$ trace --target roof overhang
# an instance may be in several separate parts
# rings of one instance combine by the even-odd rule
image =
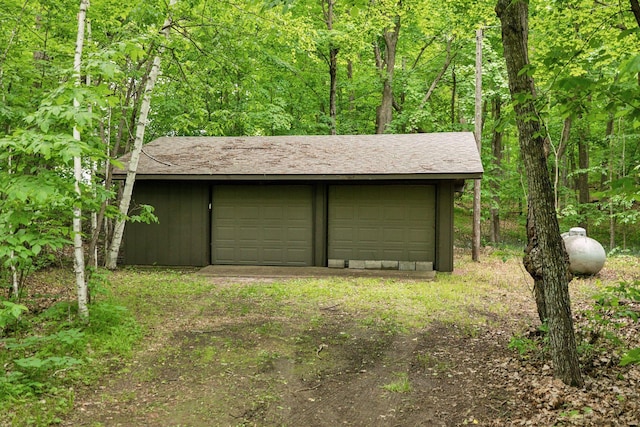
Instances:
[[[281,181],[423,181],[481,179],[484,172],[473,134],[469,132],[449,132],[426,134],[254,137],[163,137],[145,145],[137,167],[136,180]],[[125,155],[118,160],[126,167],[114,170],[114,179],[126,179],[126,168],[131,155]]]

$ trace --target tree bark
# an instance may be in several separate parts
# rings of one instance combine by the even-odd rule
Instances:
[[[589,161],[588,144],[588,124],[583,120],[582,126],[579,127],[578,150],[578,163],[579,173],[577,178],[578,196],[578,200],[582,221],[581,219],[580,226],[588,231],[588,221],[586,215],[586,206],[590,201],[590,194],[588,176]]]
[[[549,336],[555,375],[567,384],[579,386],[584,383],[580,372],[568,288],[570,277],[568,269],[568,258],[560,233],[554,203],[553,190],[546,161],[544,131],[534,103],[535,97],[534,79],[529,75],[528,42],[528,0],[497,0],[496,12],[501,21],[504,51],[511,95],[514,102],[521,154],[525,168],[528,188],[528,244],[525,254],[525,264],[533,268],[530,273],[543,293],[544,309],[549,330]]]
[[[475,81],[476,85],[475,92],[475,126],[474,133],[479,154],[481,154],[482,138],[482,44],[483,32],[481,28],[476,31],[476,62]],[[481,180],[477,178],[474,182],[473,215],[472,240],[472,260],[478,262],[481,245]]]
[[[337,110],[336,106],[337,88],[337,57],[339,52],[339,48],[335,47],[330,39],[329,44],[329,63],[330,85],[329,104],[330,128],[331,135],[336,135],[336,126]],[[333,31],[334,10],[333,12],[335,0],[323,0],[323,11],[327,28],[329,32]]]
[[[503,134],[499,129],[497,125],[501,119],[501,112],[502,100],[498,94],[492,99],[492,112],[494,124],[494,128],[492,140],[493,174],[494,180],[491,184],[493,195],[493,205],[490,211],[491,219],[491,223],[490,238],[491,242],[496,243],[500,242],[501,238],[500,231],[500,197],[499,193],[500,189],[500,181],[502,161],[502,145]]]
[[[560,176],[560,164],[565,154],[570,135],[571,128],[572,122],[572,117],[568,116],[564,121],[561,135],[558,147],[555,153],[554,181],[554,196],[556,212],[560,209],[558,191]]]
[[[448,38],[446,50],[447,52],[446,56],[445,61],[442,68],[431,84],[424,97],[418,109],[422,110],[432,95],[435,89],[453,60],[457,54],[457,52],[451,53],[451,47],[453,38]]]
[[[639,27],[640,27],[640,3],[636,0],[630,0],[630,3],[633,14]]]
[[[82,160],[80,156],[76,156],[73,160],[74,166],[74,176],[75,182],[74,186],[77,198],[73,208],[73,216],[72,229],[74,248],[74,269],[76,280],[76,285],[79,316],[85,320],[89,318],[87,285],[85,278],[85,268],[82,233],[82,217],[81,204],[80,200],[82,196],[80,185],[83,179]],[[86,15],[89,4],[89,0],[81,0],[78,16],[78,27],[73,69],[76,85],[81,85],[81,65],[85,28]],[[81,135],[76,125],[73,129],[73,136],[75,140],[81,140]],[[78,100],[74,98],[73,104],[75,108],[79,108],[80,104]]]
[[[383,36],[384,48],[384,56],[382,56],[378,46],[376,46],[376,60],[379,70],[383,77],[383,87],[381,103],[377,109],[376,120],[376,133],[380,134],[384,133],[391,122],[393,117],[393,91],[392,87],[394,72],[397,45],[401,23],[400,16],[396,16],[394,28],[390,29],[385,29]]]
[[[161,58],[164,48],[160,46],[154,59],[150,74],[146,83],[138,120],[134,145],[128,167],[127,175],[119,208],[120,217],[115,222],[113,236],[105,264],[108,269],[115,269],[117,265],[117,260],[124,232],[126,220],[129,209],[136,176],[137,167],[142,149],[147,122],[147,119],[150,108],[152,92],[159,74],[161,62]],[[162,29],[162,34],[168,39],[172,21],[169,11],[169,15],[164,22]],[[173,6],[178,0],[171,0],[169,6]]]

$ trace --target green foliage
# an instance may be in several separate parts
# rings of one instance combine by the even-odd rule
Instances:
[[[14,399],[38,395],[50,391],[55,383],[55,377],[60,373],[72,369],[84,362],[76,356],[81,354],[85,341],[84,333],[77,328],[73,328],[42,336],[32,335],[21,339],[15,338],[6,338],[3,342],[8,354],[11,365],[5,375],[0,378],[0,400],[9,398]]]
[[[640,363],[640,347],[629,350],[626,354],[624,354],[620,361],[620,366],[625,366],[629,364],[635,364]]]
[[[594,355],[616,351],[624,350],[625,344],[621,333],[628,322],[638,322],[640,314],[631,303],[640,303],[640,281],[633,282],[621,282],[616,285],[608,286],[593,297],[595,301],[593,307],[583,313],[588,321],[584,329],[578,331],[583,338],[582,346],[589,354]],[[620,360],[621,366],[640,362],[640,353],[638,348],[627,350]]]
[[[2,307],[0,307],[0,337],[4,336],[4,332],[7,327],[14,323],[18,322],[23,312],[29,311],[27,307],[23,305],[14,303],[10,301],[2,301]]]
[[[517,351],[521,357],[528,357],[529,354],[534,352],[538,349],[538,345],[536,341],[530,338],[520,335],[514,335],[510,340],[508,346],[509,349]]]

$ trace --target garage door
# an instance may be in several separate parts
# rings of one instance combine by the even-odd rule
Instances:
[[[427,185],[337,185],[329,188],[328,213],[328,258],[342,259],[373,260],[434,261],[435,255],[435,187]]]
[[[312,265],[313,240],[312,190],[310,186],[244,186],[226,185],[213,188],[212,225],[212,264],[263,265]]]

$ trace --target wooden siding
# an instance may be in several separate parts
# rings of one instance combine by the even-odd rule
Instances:
[[[144,204],[153,205],[160,223],[156,224],[127,223],[125,231],[124,248],[124,259],[126,264],[156,265],[197,266],[209,265],[209,250],[209,184],[201,182],[162,182],[140,181],[135,184],[131,214],[135,214],[136,205]]]

